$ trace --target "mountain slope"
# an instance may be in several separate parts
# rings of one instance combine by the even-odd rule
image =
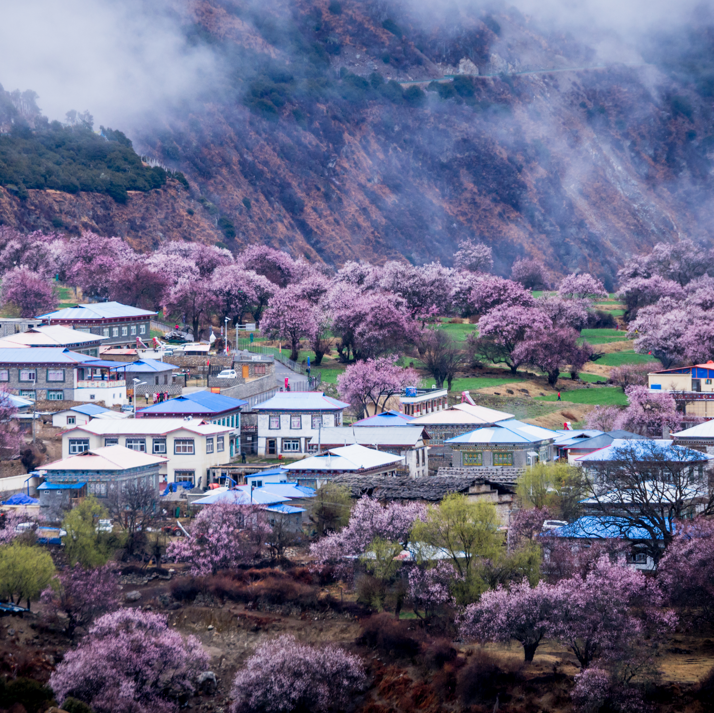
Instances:
[[[278,0],[256,4],[226,0],[200,0],[176,5],[190,41],[204,44],[219,57],[224,74],[194,102],[129,132],[138,151],[187,176],[192,190],[184,195],[174,183],[146,194],[131,194],[127,206],[116,206],[97,196],[62,197],[32,196],[23,204],[10,195],[0,200],[0,219],[24,226],[46,227],[50,214],[74,229],[87,220],[103,231],[121,234],[148,249],[164,238],[219,241],[233,248],[260,241],[336,265],[350,259],[382,260],[402,256],[418,264],[437,258],[448,264],[458,239],[475,235],[494,247],[497,271],[507,274],[514,259],[524,255],[542,258],[557,272],[588,268],[610,283],[622,257],[657,242],[687,236],[707,242],[711,195],[711,99],[675,73],[666,75],[651,64],[605,66],[591,49],[566,37],[545,32],[515,11],[487,14],[468,10],[418,15],[407,5],[377,1]]]

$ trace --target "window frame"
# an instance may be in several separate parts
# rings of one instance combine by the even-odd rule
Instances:
[[[128,326],[122,326],[121,329],[121,334],[124,338],[124,336],[128,336]]]
[[[302,430],[302,415],[294,415],[290,414],[290,430]],[[294,425],[297,421],[298,425]]]
[[[167,438],[153,438],[152,441],[152,454],[157,455],[166,455],[168,451]],[[161,446],[159,445],[163,445],[163,450],[157,450],[157,446]]]
[[[143,324],[139,326],[139,333],[143,335],[144,334],[146,334],[146,326],[147,325]]]
[[[512,467],[514,460],[513,451],[494,451],[492,454],[492,465],[500,467]],[[499,461],[508,461],[506,462],[496,462]]]
[[[281,419],[280,415],[269,415],[269,430],[280,430],[281,426]],[[277,425],[273,425],[276,423],[277,421]]]
[[[300,438],[294,439],[288,438],[282,439],[281,451],[287,453],[302,453],[302,446]],[[295,449],[286,447],[290,444],[295,444],[298,446]]]
[[[47,400],[52,401],[64,401],[64,390],[47,390]]]
[[[317,415],[312,414],[311,419],[311,430],[318,430],[325,427],[323,418],[321,414]],[[317,426],[316,424],[317,421]]]
[[[0,382],[1,382],[5,383],[10,381],[10,370],[8,369],[0,369]]]
[[[68,446],[68,451],[69,455],[77,455],[89,451],[90,447],[89,438],[76,438],[74,439],[69,439]],[[77,449],[77,444],[87,445],[85,446],[87,447],[80,450]]]
[[[214,438],[212,437],[207,437],[206,440],[206,454],[213,454],[214,452]]]
[[[125,440],[125,448],[139,452],[146,453],[146,438],[131,438],[127,437]],[[135,448],[133,444],[137,444],[144,447]]]
[[[113,327],[112,330],[112,336],[116,338],[117,337],[119,337],[119,327]]]
[[[18,378],[19,382],[24,383],[28,383],[37,384],[37,369],[33,368],[34,369],[18,369]],[[32,374],[32,378],[23,378],[23,374]]]
[[[483,466],[483,451],[472,451],[462,451],[462,466],[467,467],[478,467]]]
[[[49,369],[49,367],[46,371],[46,383],[65,383],[65,369],[61,368]],[[58,375],[56,374],[61,374],[61,378],[52,378],[50,374]]]
[[[174,470],[174,482],[190,482],[195,483],[195,470]]]
[[[191,439],[185,438],[180,439],[176,438],[178,439],[174,439],[174,455],[195,455],[196,452],[195,447],[195,439]],[[184,446],[188,446],[190,443],[190,450],[183,450]]]
[[[130,335],[132,336],[136,336],[137,334],[137,329],[136,325],[132,325],[130,328]]]
[[[67,416],[67,425],[76,425],[76,416]]]
[[[108,447],[116,445],[119,445],[119,440],[117,436],[117,438],[109,437],[110,438],[105,437],[104,442],[104,447]]]
[[[225,436],[217,436],[216,439],[216,452],[224,452],[225,450]]]
[[[102,329],[102,336],[107,338],[110,337],[110,329],[109,327],[105,327],[103,328]]]

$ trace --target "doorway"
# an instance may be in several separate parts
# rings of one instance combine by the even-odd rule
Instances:
[[[270,455],[277,455],[277,444],[276,439],[268,439],[267,442],[267,454]]]

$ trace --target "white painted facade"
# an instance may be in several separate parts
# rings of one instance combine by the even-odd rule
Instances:
[[[342,425],[342,411],[336,411],[331,413],[297,412],[290,413],[268,412],[258,414],[258,455],[279,455],[299,457],[307,453],[316,451],[320,428],[330,428]],[[311,447],[310,442],[314,440],[315,445]]]

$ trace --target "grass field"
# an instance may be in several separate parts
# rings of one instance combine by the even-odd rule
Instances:
[[[520,376],[512,377],[514,376],[505,377],[468,377],[455,379],[452,383],[452,391],[460,392],[466,390],[476,390],[489,387],[495,387],[514,382],[525,377]]]
[[[606,329],[583,329],[581,332],[581,339],[587,341],[591,344],[595,345],[623,341],[627,340],[627,334],[624,330]]]
[[[580,404],[603,405],[612,406],[610,405],[625,406],[628,402],[627,397],[621,389],[617,387],[600,387],[591,389],[580,389],[569,391],[561,391],[562,401],[567,402]],[[557,400],[557,395],[553,394],[542,397],[535,397],[535,400],[552,402]]]
[[[444,322],[440,328],[447,333],[457,342],[465,342],[468,335],[477,331],[476,326],[472,324],[452,323]]]
[[[632,350],[625,351],[609,353],[597,360],[596,364],[614,367],[626,364],[638,364],[658,361],[650,355],[637,353]]]
[[[592,383],[602,383],[607,381],[607,377],[602,375],[586,373],[580,371],[579,376],[581,380]]]

